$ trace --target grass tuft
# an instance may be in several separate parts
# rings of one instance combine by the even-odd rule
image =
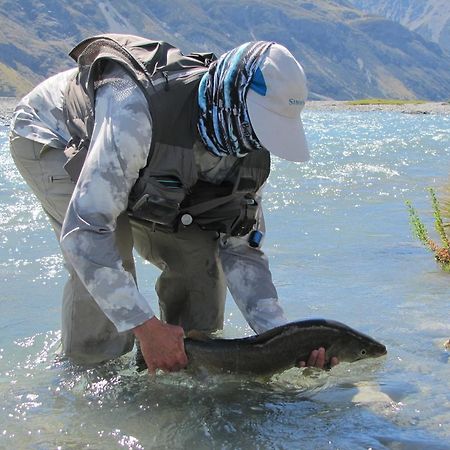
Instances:
[[[447,235],[445,229],[446,224],[443,223],[440,205],[434,190],[430,187],[429,189],[433,210],[435,228],[441,240],[441,244],[439,244],[430,237],[426,227],[418,215],[411,202],[407,201],[406,203],[409,213],[410,222],[414,236],[425,246],[434,253],[434,256],[437,262],[443,270],[450,273],[450,243]]]
[[[426,101],[420,100],[409,100],[393,99],[371,98],[362,99],[350,101],[346,102],[351,105],[395,105],[416,104],[421,104],[426,103]]]

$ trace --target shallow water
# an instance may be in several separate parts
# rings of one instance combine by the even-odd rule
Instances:
[[[310,449],[450,449],[449,355],[442,344],[450,338],[449,275],[441,272],[431,256],[411,235],[405,201],[410,199],[431,229],[432,215],[426,187],[435,187],[440,195],[447,189],[450,164],[450,117],[379,112],[306,112],[305,124],[313,152],[313,160],[304,166],[275,160],[264,199],[269,233],[264,242],[277,288],[289,319],[320,317],[339,320],[377,338],[388,346],[388,357],[354,364],[342,364],[327,373],[289,371],[269,381],[229,377],[191,377],[183,374],[159,375],[153,380],[133,370],[131,355],[94,369],[82,369],[58,358],[60,295],[66,277],[53,235],[42,211],[16,172],[8,152],[6,127],[0,127],[0,279],[3,287],[0,296],[0,448],[134,448],[251,449],[255,448]],[[225,336],[239,336],[251,333],[230,298],[226,313]],[[153,297],[153,283],[158,273],[149,265],[138,261],[139,282],[146,296]]]

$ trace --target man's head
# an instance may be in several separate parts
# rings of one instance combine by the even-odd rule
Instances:
[[[304,107],[307,96],[306,78],[303,69],[290,52],[284,47],[278,44],[272,44],[253,76],[250,84],[246,99],[247,108],[252,126],[261,144],[273,154],[287,160],[294,161],[306,161],[310,158],[305,135],[300,117],[301,112]]]
[[[218,156],[230,155],[243,156],[250,152],[265,148],[275,155],[291,161],[305,161],[310,157],[300,116],[307,97],[306,79],[302,67],[285,47],[272,42],[258,41],[244,44],[222,55],[203,78],[199,87],[199,104],[200,108],[199,131],[205,145],[210,151]]]

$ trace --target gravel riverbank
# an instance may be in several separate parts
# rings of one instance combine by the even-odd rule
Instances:
[[[351,105],[345,101],[308,101],[305,110],[347,111],[387,111],[411,114],[450,114],[450,103],[444,102],[430,102],[418,104],[390,105]],[[11,118],[13,111],[18,99],[10,97],[0,97],[0,124],[7,125]]]

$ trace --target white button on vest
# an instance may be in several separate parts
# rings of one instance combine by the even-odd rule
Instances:
[[[190,226],[188,225],[192,224],[193,220],[192,216],[189,214],[183,214],[181,217],[181,223],[185,226]]]

